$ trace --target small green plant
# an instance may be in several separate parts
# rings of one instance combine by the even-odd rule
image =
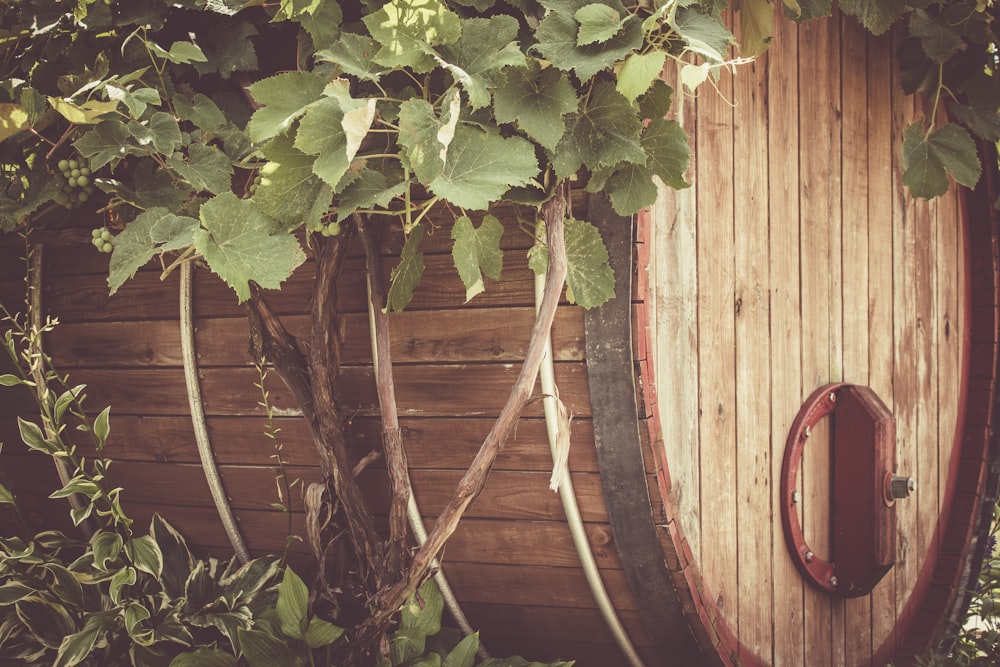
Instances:
[[[57,326],[54,320],[32,328],[0,304],[4,325],[3,346],[16,372],[0,375],[0,386],[28,391],[36,399],[40,422],[17,418],[21,437],[28,449],[63,462],[70,479],[51,498],[77,497],[71,516],[74,525],[88,528],[90,539],[75,538],[53,529],[30,536],[18,512],[16,494],[0,483],[0,505],[12,507],[24,534],[0,538],[0,651],[4,665],[132,665],[139,667],[298,667],[333,664],[331,650],[344,638],[345,630],[311,612],[309,589],[300,577],[277,556],[266,556],[245,562],[195,558],[181,534],[159,515],[153,515],[147,534],[139,534],[120,502],[121,487],[109,488],[107,473],[113,461],[100,456],[110,434],[110,407],[91,420],[85,410],[85,385],[70,386],[68,377],[57,374],[40,346],[41,336]],[[384,651],[374,646],[370,652],[377,667],[473,667],[479,645],[478,634],[467,636],[441,626],[443,600],[432,579],[428,581],[404,603],[399,622]],[[536,663],[515,657],[486,660],[481,667],[568,667],[572,662]],[[90,438],[97,457],[84,458],[66,434],[73,429]]]
[[[972,591],[968,607],[960,620],[961,626],[944,656],[932,652],[917,658],[917,664],[921,667],[991,667],[997,664],[1000,653],[1000,555],[996,550],[997,538],[1000,533],[1000,501],[994,506],[992,529],[987,538],[984,557],[976,586]]]

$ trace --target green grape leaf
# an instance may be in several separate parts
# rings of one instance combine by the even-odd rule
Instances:
[[[339,27],[343,19],[343,15],[339,3],[334,0],[282,0],[281,7],[275,16],[275,20],[297,20],[309,34],[316,49],[324,49],[333,43],[339,35]]]
[[[19,199],[13,199],[0,194],[0,231],[5,232],[12,231],[18,226],[26,222],[31,215],[40,208],[51,201],[56,194],[61,188],[61,183],[56,179],[42,177],[37,180],[31,178],[29,190]]]
[[[176,249],[190,245],[194,242],[195,231],[199,226],[199,221],[191,218],[176,215],[164,208],[151,208],[141,214],[126,226],[115,238],[114,248],[109,265],[108,284],[112,295],[143,266],[161,251]]]
[[[427,186],[433,193],[461,207],[474,210],[486,209],[494,201],[500,198],[510,187],[526,185],[538,174],[538,166],[533,144],[520,137],[505,138],[495,134],[491,134],[466,125],[459,125],[449,146],[443,172]]]
[[[386,208],[395,197],[400,196],[405,192],[408,186],[408,182],[394,177],[390,174],[388,178],[382,171],[365,168],[357,179],[344,187],[337,200],[337,221],[341,222],[359,209],[379,207]]]
[[[183,42],[179,41],[172,44],[169,50],[164,49],[150,40],[143,40],[145,44],[155,56],[176,64],[188,64],[198,62],[207,62],[208,58],[199,46],[190,42]]]
[[[226,117],[212,99],[201,93],[197,93],[190,101],[183,95],[174,95],[173,104],[178,116],[182,120],[191,122],[206,133],[213,133],[227,126],[228,124]]]
[[[526,61],[516,42],[519,25],[513,17],[501,15],[483,19],[470,19],[463,21],[461,37],[453,44],[441,47],[438,62],[450,71],[466,92],[472,109],[477,109],[490,104],[490,89],[503,83],[502,67],[523,65]]]
[[[1000,81],[994,76],[979,72],[964,87],[966,104],[952,104],[951,109],[956,119],[967,125],[975,134],[988,141],[995,141],[1000,140],[1000,86]]]
[[[832,11],[832,4],[831,0],[783,0],[785,16],[797,22],[802,22],[816,18],[827,17],[831,15]]]
[[[149,105],[157,106],[161,102],[159,94],[155,89],[149,88],[141,88],[135,91],[132,91],[109,84],[105,88],[110,99],[123,103],[128,108],[130,115],[133,119],[139,119],[145,112]]]
[[[618,74],[616,89],[630,102],[634,101],[649,90],[654,80],[656,80],[663,68],[666,60],[666,53],[661,51],[654,51],[647,54],[631,54],[624,62]]]
[[[532,60],[528,67],[507,68],[507,84],[495,90],[494,98],[495,116],[499,123],[517,122],[518,127],[531,138],[550,151],[555,149],[565,130],[564,116],[577,110],[576,89],[565,74],[556,68],[547,68],[539,72],[537,61]]]
[[[127,125],[128,131],[136,140],[140,146],[151,146],[159,153],[169,155],[181,145],[182,139],[178,123],[171,115],[164,112],[155,112],[147,123],[131,120]]]
[[[104,115],[116,112],[119,103],[114,100],[109,101],[91,100],[78,104],[69,99],[48,97],[49,104],[67,120],[78,125],[94,125],[100,122]]]
[[[880,0],[876,2],[869,0],[840,0],[839,7],[842,11],[857,18],[865,28],[875,35],[880,35],[886,32],[896,20],[903,16],[909,7],[909,0]]]
[[[168,165],[190,184],[195,191],[206,191],[216,194],[232,190],[232,169],[230,160],[223,152],[214,146],[197,143],[188,147],[188,161],[171,156],[168,161]]]
[[[738,0],[733,7],[739,11],[740,19],[740,38],[739,42],[741,53],[747,57],[756,57],[763,54],[769,47],[773,38],[773,32],[774,10],[769,0]]]
[[[423,224],[417,224],[411,231],[400,254],[400,261],[392,270],[390,278],[390,287],[388,291],[386,308],[388,311],[401,312],[410,303],[415,289],[422,277],[424,270],[423,253],[418,250],[424,234]]]
[[[948,188],[948,173],[961,185],[973,188],[982,172],[974,141],[966,129],[951,123],[942,126],[925,137],[922,125],[918,120],[904,130],[903,157],[903,181],[914,196],[930,199],[945,193]]]
[[[598,2],[585,5],[575,12],[574,17],[579,25],[576,42],[579,47],[599,42],[605,42],[613,37],[621,31],[627,21],[633,18],[629,13],[624,15],[613,7]]]
[[[292,139],[287,136],[280,136],[263,148],[263,154],[270,161],[261,171],[263,179],[253,197],[263,213],[291,227],[304,225],[308,228],[314,228],[330,206],[332,191],[330,186],[313,173],[315,158],[300,151],[292,145]]]
[[[120,160],[129,155],[143,155],[141,151],[130,145],[131,134],[125,124],[117,120],[108,120],[100,123],[94,129],[87,132],[73,144],[76,149],[80,154],[88,159],[93,170],[99,169],[109,164],[114,168]]]
[[[918,8],[911,12],[909,18],[909,32],[911,36],[919,38],[925,53],[930,59],[939,64],[946,62],[954,55],[966,47],[961,31],[940,17],[934,17],[924,10]]]
[[[730,44],[734,43],[735,39],[730,31],[726,27],[720,16],[705,14],[692,7],[679,7],[670,22],[670,27],[678,33],[688,49],[714,63],[720,63],[726,60],[726,53]]]
[[[206,62],[194,61],[193,66],[200,75],[219,73],[225,80],[236,71],[258,71],[258,63],[252,38],[257,34],[257,30],[247,21],[228,19],[211,15],[202,14],[197,25],[198,33],[206,36],[204,41]]]
[[[203,204],[200,210],[202,227],[195,232],[195,249],[202,254],[212,270],[234,289],[241,304],[250,296],[249,281],[253,281],[265,288],[277,289],[306,258],[294,236],[286,233],[251,200],[242,200],[231,193],[224,193]]]
[[[657,187],[651,177],[650,172],[645,166],[630,163],[626,163],[619,169],[608,174],[598,173],[591,179],[592,183],[588,185],[587,191],[603,191],[609,195],[613,208],[619,215],[628,216],[655,202],[657,195]]]
[[[670,110],[673,93],[673,89],[661,79],[655,79],[647,92],[640,96],[638,100],[640,113],[640,117],[644,119],[656,119],[663,118]]]
[[[647,161],[638,138],[642,125],[632,105],[615,88],[611,82],[601,81],[595,83],[584,108],[577,114],[571,116],[568,129],[554,152],[552,163],[560,180],[575,174],[582,164],[593,170],[605,166],[612,166],[624,161],[643,164]]]
[[[582,82],[586,83],[598,72],[612,66],[629,53],[641,47],[643,38],[643,31],[639,21],[627,21],[619,33],[607,41],[580,46],[577,43],[577,24],[573,17],[559,13],[550,12],[540,23],[534,34],[538,42],[535,47],[542,56],[563,71],[573,71]]]
[[[249,87],[249,91],[256,101],[263,106],[254,112],[247,127],[251,140],[255,142],[261,142],[286,132],[294,121],[306,111],[306,107],[322,97],[325,84],[319,76],[309,72],[298,71],[281,73],[254,83]]]
[[[437,0],[391,0],[378,11],[368,15],[363,20],[373,38],[383,45],[373,57],[377,63],[390,67],[410,67],[417,72],[427,72],[434,68],[433,47],[454,43],[461,36],[462,24],[460,17]]]
[[[385,70],[372,60],[372,56],[379,47],[378,43],[366,36],[345,32],[341,32],[338,40],[318,52],[314,55],[320,62],[331,62],[339,65],[343,72],[363,80],[377,81]]]
[[[503,226],[495,216],[485,215],[479,229],[475,228],[470,218],[463,215],[455,221],[451,233],[453,241],[452,255],[456,267],[466,289],[466,303],[484,290],[483,275],[493,279],[499,279],[502,268],[502,252],[499,244],[503,233]]]
[[[11,103],[0,103],[0,143],[6,139],[30,128],[29,115],[26,109],[19,104]]]
[[[326,97],[309,106],[299,125],[294,144],[295,148],[305,153],[318,156],[312,167],[313,172],[332,187],[336,187],[348,169],[375,117],[376,99],[350,100],[351,107],[345,111],[339,98]]]
[[[420,99],[410,99],[400,105],[399,120],[399,142],[403,148],[403,153],[409,166],[419,181],[426,184],[438,177],[443,171],[449,146],[454,137],[459,118],[460,102],[457,91],[453,91],[448,100],[442,100],[442,117],[438,117],[430,103]]]
[[[609,255],[599,232],[595,226],[588,222],[567,218],[565,222],[565,243],[567,259],[567,294],[576,303],[586,309],[598,306],[614,297],[614,274],[609,264]]]

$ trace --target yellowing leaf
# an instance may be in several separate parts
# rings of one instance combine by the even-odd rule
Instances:
[[[90,100],[80,105],[70,100],[63,98],[48,97],[49,102],[55,110],[70,122],[80,125],[88,125],[97,124],[103,115],[117,111],[118,101],[109,101],[105,102],[94,100]]]
[[[502,252],[499,244],[503,233],[503,226],[495,216],[486,215],[477,230],[468,216],[462,216],[455,221],[451,234],[454,244],[452,250],[452,255],[457,269],[466,289],[466,302],[485,290],[483,279],[483,274],[493,279],[499,279],[502,268]]]
[[[4,103],[0,105],[0,142],[29,128],[28,113],[21,105],[12,103]]]

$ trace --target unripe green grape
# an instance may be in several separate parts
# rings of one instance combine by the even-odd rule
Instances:
[[[334,236],[339,235],[341,231],[341,225],[337,222],[331,222],[325,227],[329,232],[329,236]]]
[[[66,169],[68,170],[63,170],[62,174],[66,180],[72,177],[72,173],[71,170]]]
[[[77,187],[83,187],[89,184],[89,177],[86,175],[79,175],[76,179],[76,183]]]
[[[112,243],[108,242],[105,242],[101,248],[102,252],[106,253],[110,253],[112,252],[114,247]]]
[[[89,176],[91,173],[91,169],[85,166],[80,168],[80,175]]]
[[[60,159],[57,164],[57,170],[64,172],[69,169],[69,162],[65,159]]]
[[[79,168],[74,168],[72,169],[71,170],[71,176],[75,178],[81,175],[81,172]]]
[[[102,228],[94,228],[92,231],[92,238],[96,238],[101,237],[103,230]]]
[[[77,196],[80,203],[84,203],[85,202],[89,199],[90,195],[85,191],[80,191]]]
[[[77,181],[76,177],[71,176],[66,179],[67,183],[70,187],[75,187],[77,183]]]
[[[322,236],[327,237],[331,236],[330,230],[327,226],[323,226],[320,232]]]
[[[69,159],[68,162],[67,167],[71,170],[79,168],[79,163],[78,161],[74,159]]]
[[[101,232],[100,236],[104,241],[108,241],[112,240],[113,237],[109,230],[105,229],[104,228]]]

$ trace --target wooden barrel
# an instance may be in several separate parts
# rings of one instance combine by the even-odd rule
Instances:
[[[588,539],[619,619],[646,664],[880,665],[932,647],[963,600],[995,481],[989,474],[997,360],[997,229],[992,210],[995,156],[976,193],[954,191],[934,202],[914,201],[901,185],[901,133],[924,109],[901,93],[891,62],[892,38],[869,38],[848,18],[778,25],[772,53],[721,78],[718,93],[705,89],[685,97],[681,119],[693,139],[692,189],[663,193],[656,206],[631,220],[618,219],[598,195],[575,205],[605,231],[617,280],[616,299],[594,312],[560,306],[554,330],[555,381],[573,417],[570,468]],[[45,343],[58,368],[88,386],[92,409],[112,404],[110,455],[125,507],[142,522],[158,511],[181,530],[201,554],[226,555],[230,550],[198,462],[181,363],[177,276],[162,282],[155,262],[108,298],[106,256],[86,251],[87,220],[74,244],[71,233],[44,240],[43,308],[62,322]],[[427,521],[434,521],[495,418],[523,358],[534,307],[533,279],[514,211],[503,209],[504,276],[468,305],[451,263],[447,228],[428,238],[424,281],[407,311],[392,318],[398,399],[415,496]],[[548,489],[550,458],[541,404],[532,405],[444,555],[443,568],[486,646],[496,655],[520,653],[537,660],[572,657],[580,667],[626,664],[587,587],[558,496]],[[797,569],[784,535],[780,481],[789,431],[806,397],[830,382],[870,388],[894,415],[896,470],[917,480],[915,494],[895,504],[894,565],[869,594],[847,599],[813,585]],[[199,376],[212,446],[241,530],[256,555],[284,548],[288,517],[271,504],[291,504],[293,533],[304,534],[302,497],[280,495],[243,313],[229,288],[207,271],[197,271],[193,296]],[[361,255],[349,260],[340,289],[344,364],[339,386],[357,459],[379,447],[378,406],[372,373]],[[796,480],[796,517],[816,557],[832,561],[831,417],[815,424]],[[1,469],[42,526],[66,526],[66,505],[43,498],[57,483],[49,461],[18,448],[13,414],[30,414],[30,407],[13,399],[0,405]],[[266,381],[288,475],[303,487],[320,476],[311,439],[287,390],[272,374]],[[312,267],[308,262],[269,301],[294,333],[305,335]],[[0,247],[0,299],[9,304],[22,298],[21,245]],[[385,474],[377,462],[362,474],[376,511],[387,512]],[[306,564],[307,548],[295,542],[293,557]]]

